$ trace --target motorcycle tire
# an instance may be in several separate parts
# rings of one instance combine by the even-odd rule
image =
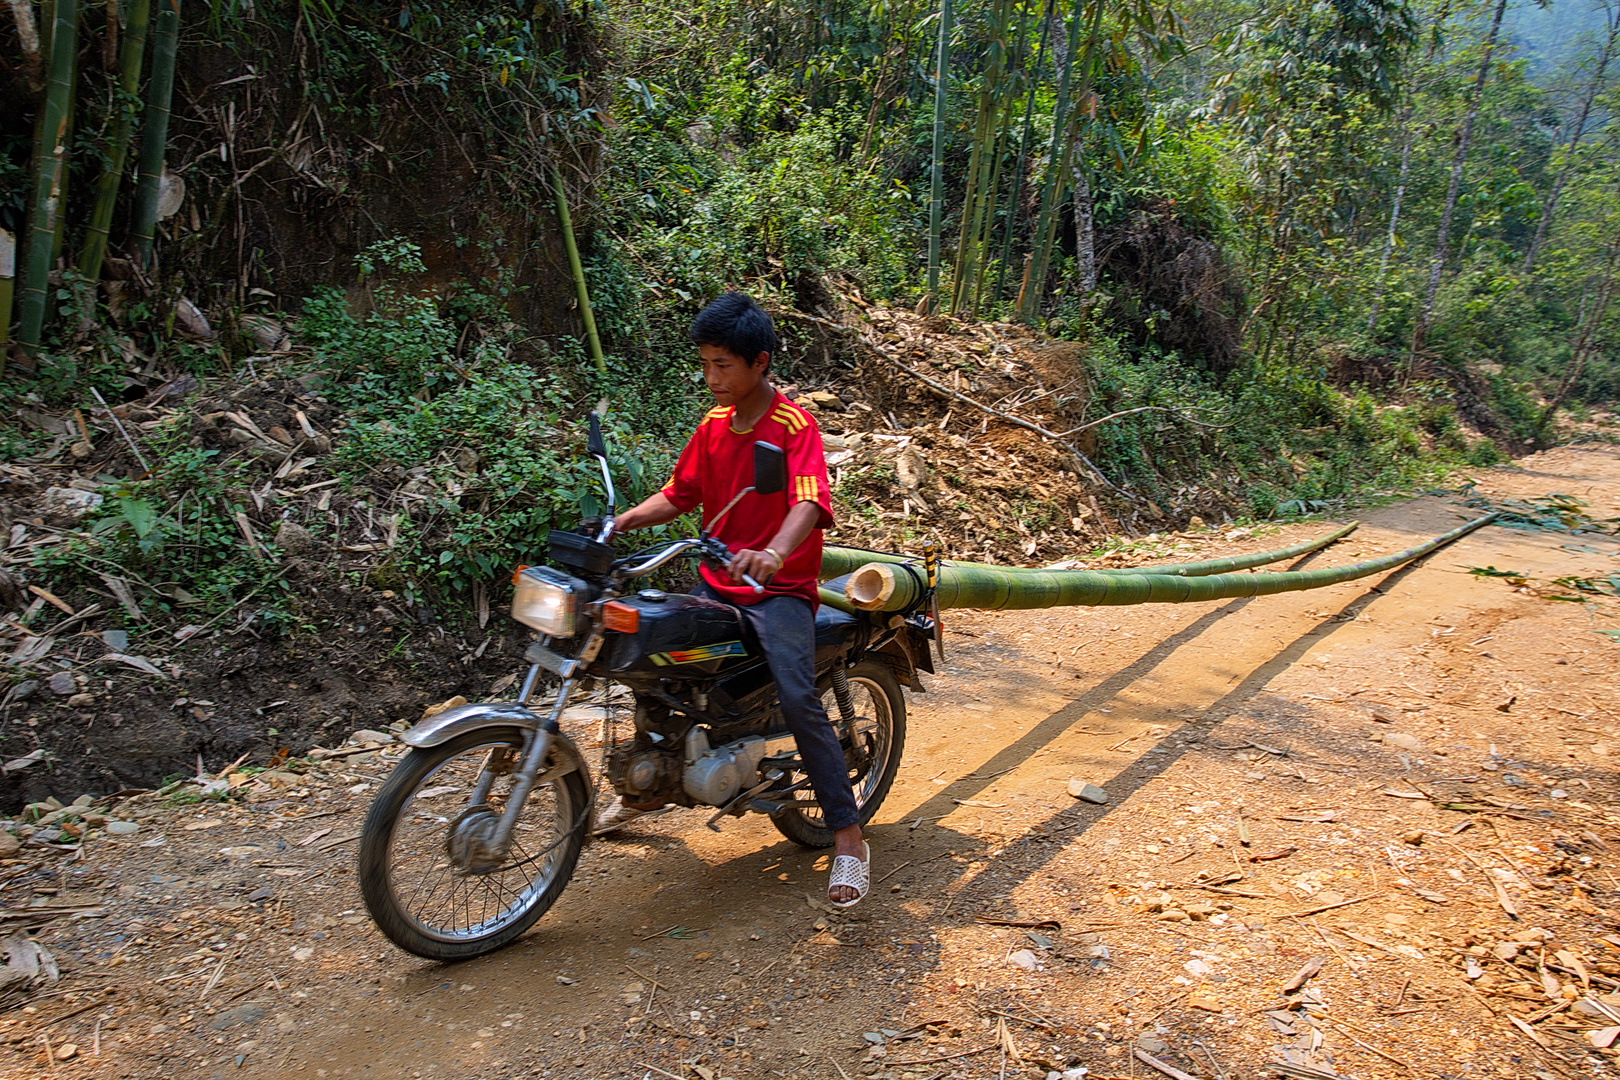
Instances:
[[[880,661],[863,660],[846,672],[859,713],[863,697],[876,707],[871,732],[875,735],[881,759],[873,761],[867,770],[853,779],[860,824],[866,825],[883,803],[897,776],[906,737],[906,707],[901,687],[892,667]],[[771,815],[772,824],[788,839],[807,848],[824,848],[834,845],[833,831],[823,826],[820,813],[788,809]],[[823,684],[823,700],[836,728],[841,726],[829,681]]]
[[[362,829],[357,867],[363,902],[379,930],[403,950],[429,960],[452,962],[476,958],[505,946],[526,932],[556,901],[571,878],[589,830],[592,795],[585,765],[570,744],[558,744],[551,753],[553,766],[563,753],[575,759],[575,769],[534,787],[526,801],[525,816],[534,807],[543,821],[548,811],[556,824],[536,839],[537,853],[520,860],[509,857],[513,886],[489,881],[494,875],[447,874],[446,833],[450,822],[431,801],[449,793],[428,788],[434,780],[460,779],[463,798],[469,789],[464,782],[473,773],[473,757],[459,775],[435,776],[451,762],[473,751],[523,747],[525,733],[515,726],[474,730],[434,747],[412,749],[395,768],[374,799]],[[465,928],[438,926],[413,909],[431,875],[432,883],[424,904],[443,888],[482,890],[450,904],[451,914],[463,909],[471,919],[475,901],[500,905],[494,915]],[[391,855],[397,845],[424,867],[420,882],[412,890],[408,869],[397,870]],[[538,827],[519,820],[525,835]],[[426,810],[412,810],[416,799],[423,799]],[[519,840],[516,854],[527,855]]]

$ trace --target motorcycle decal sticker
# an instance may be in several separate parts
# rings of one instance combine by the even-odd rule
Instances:
[[[654,654],[648,657],[655,666],[664,666],[692,664],[734,656],[746,656],[746,649],[742,641],[730,641],[693,649]]]

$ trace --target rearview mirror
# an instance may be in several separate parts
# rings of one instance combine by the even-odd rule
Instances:
[[[605,459],[607,455],[601,428],[600,419],[596,412],[592,411],[589,415],[588,453],[592,456]]]
[[[766,495],[774,494],[785,490],[787,486],[785,455],[782,449],[772,444],[758,440],[754,445],[754,478],[753,487],[757,494]]]

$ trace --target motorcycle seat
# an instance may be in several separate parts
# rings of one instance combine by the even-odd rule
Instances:
[[[859,621],[857,617],[822,603],[817,609],[815,620],[815,643],[818,647],[842,644],[846,640],[850,628]],[[825,582],[825,586],[837,592],[842,592],[847,576]]]

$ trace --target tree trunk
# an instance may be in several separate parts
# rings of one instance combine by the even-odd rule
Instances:
[[[1408,178],[1412,145],[1414,137],[1409,127],[1411,109],[1409,105],[1403,114],[1400,126],[1405,131],[1397,186],[1394,194],[1388,228],[1382,250],[1376,282],[1376,288],[1368,318],[1367,331],[1369,335],[1375,331],[1377,319],[1386,287],[1388,266],[1396,243],[1398,226]]]
[[[1427,285],[1414,327],[1411,349],[1410,361],[1415,361],[1417,353],[1422,349],[1449,249],[1450,230],[1458,199],[1462,177],[1475,123],[1488,77],[1493,53],[1507,1],[1498,0],[1484,45],[1483,55],[1458,138]]]
[[[23,65],[29,84],[37,91],[43,88],[42,73],[41,42],[33,11],[32,0],[9,0],[9,6],[16,24],[19,42],[23,55]]]
[[[1077,266],[1082,302],[1089,302],[1097,284],[1093,199],[1086,168],[1077,160],[1072,164],[1071,171],[1074,206]]]
[[[1536,443],[1542,443],[1556,413],[1579,378],[1597,343],[1598,334],[1614,289],[1616,265],[1620,260],[1620,232],[1611,239],[1608,256],[1596,298],[1577,339],[1567,368],[1554,394],[1537,420],[1535,433]]]
[[[926,311],[932,313],[937,302],[941,253],[941,233],[943,217],[943,178],[945,143],[945,120],[949,77],[952,0],[941,0],[937,51],[931,164],[929,246],[928,251]]]
[[[152,265],[158,203],[164,166],[178,39],[180,0],[158,0],[151,75],[144,110],[138,185],[131,226],[131,235],[139,263],[146,269]]]
[[[1579,111],[1575,126],[1566,149],[1566,158],[1543,205],[1531,243],[1526,255],[1522,273],[1528,275],[1533,271],[1539,252],[1544,243],[1559,200],[1576,163],[1576,151],[1585,132],[1592,105],[1601,88],[1606,68],[1612,59],[1617,42],[1620,38],[1620,7],[1607,11],[1608,24],[1606,37],[1594,61],[1594,71]]]
[[[109,238],[109,231],[125,166],[135,116],[138,86],[142,68],[150,11],[150,0],[134,0],[130,11],[128,27],[121,44],[118,114],[109,138],[107,167],[97,182],[95,199],[80,259],[80,273],[92,282],[98,282]]]
[[[65,165],[77,43],[78,9],[77,0],[57,0],[50,35],[49,75],[34,156],[33,196],[30,205],[22,279],[17,298],[17,340],[31,355],[37,352],[42,342],[49,275],[58,227],[64,209]]]

